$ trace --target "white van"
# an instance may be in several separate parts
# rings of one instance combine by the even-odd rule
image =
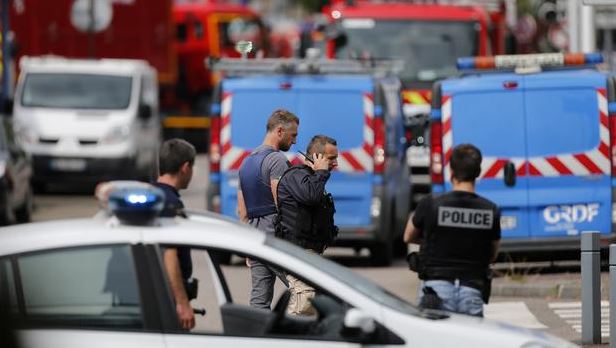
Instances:
[[[156,70],[146,62],[139,60],[111,59],[80,60],[57,57],[25,57],[20,60],[20,74],[15,94],[13,113],[17,133],[25,148],[32,156],[34,168],[34,184],[41,188],[50,183],[94,183],[101,180],[122,179],[148,179],[155,175],[157,170],[157,150],[160,143],[160,127]]]

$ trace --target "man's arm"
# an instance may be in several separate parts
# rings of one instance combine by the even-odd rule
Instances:
[[[247,212],[245,204],[243,197],[242,191],[238,189],[237,194],[237,207],[236,211],[241,222],[248,223],[248,219]]]
[[[270,185],[272,194],[274,201],[274,202],[277,206],[277,189],[279,181],[279,177],[278,179],[271,179],[270,181]]]
[[[412,221],[413,217],[413,214],[410,214],[409,218],[406,225],[403,237],[404,242],[407,243],[420,244],[421,240],[421,231],[414,225]]]
[[[179,260],[176,248],[168,248],[164,250],[164,261],[171,288],[176,302],[176,311],[182,328],[188,330],[194,328],[195,324],[195,320],[193,310],[191,306],[182,280],[180,267],[179,264]]]
[[[493,240],[491,246],[491,255],[490,262],[493,263],[496,261],[500,244],[500,240]]]

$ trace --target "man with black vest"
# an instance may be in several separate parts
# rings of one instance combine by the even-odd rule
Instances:
[[[240,220],[267,233],[274,234],[274,221],[277,212],[276,201],[276,191],[279,179],[290,165],[283,152],[289,150],[292,144],[296,143],[299,121],[298,117],[287,110],[280,109],[273,112],[267,121],[266,134],[263,143],[255,149],[243,162],[239,171],[238,214]],[[251,272],[252,287],[250,301],[251,306],[270,309],[276,276],[286,283],[284,276],[275,269],[256,260],[247,260],[247,264],[250,268]]]
[[[477,316],[483,316],[483,302],[488,303],[491,278],[489,265],[496,260],[501,233],[499,208],[493,203],[475,193],[475,180],[480,175],[482,157],[479,149],[470,144],[461,144],[454,148],[450,160],[452,191],[438,196],[428,196],[421,200],[407,224],[404,235],[405,242],[420,244],[420,253],[409,255],[409,265],[423,281],[418,302],[425,307],[440,309]]]
[[[325,187],[331,172],[337,165],[338,150],[336,140],[323,135],[315,135],[306,148],[307,157],[304,165],[297,165],[290,168],[283,174],[278,185],[278,218],[276,224],[276,236],[289,241],[312,252],[320,254],[332,243],[338,232],[338,228],[334,224],[334,217],[335,209],[332,196],[326,192]],[[287,274],[291,296],[287,310],[290,314],[301,315],[317,314],[309,301],[315,296],[315,289],[292,275]]]

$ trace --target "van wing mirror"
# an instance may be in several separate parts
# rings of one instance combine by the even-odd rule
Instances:
[[[150,118],[152,115],[152,109],[150,105],[144,104],[140,104],[138,111],[138,117],[145,120]]]
[[[514,163],[513,163],[509,161],[505,164],[504,171],[504,177],[505,185],[509,187],[515,186],[516,182],[516,169]]]

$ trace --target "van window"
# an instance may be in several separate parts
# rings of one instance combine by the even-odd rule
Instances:
[[[452,110],[451,117],[454,141],[456,144],[467,143],[472,143],[480,149],[484,157],[524,157],[526,153],[526,147],[524,133],[525,124],[523,107],[523,93],[519,91],[489,91],[476,93],[461,93],[455,97],[452,103]],[[507,105],[503,108],[494,108],[493,105]]]
[[[66,108],[75,109],[126,109],[129,105],[131,99],[132,81],[131,76],[118,76],[87,74],[59,73],[27,73],[22,91],[21,104],[26,107]]]
[[[528,156],[538,156],[555,155],[567,153],[580,153],[597,147],[599,143],[599,115],[597,97],[597,92],[590,88],[573,90],[569,88],[560,90],[552,88],[548,90],[533,90],[526,93],[525,98],[527,120]],[[547,99],[550,103],[544,103]]]
[[[252,149],[260,144],[264,135],[267,119],[273,111],[279,108],[287,109],[299,116],[300,122],[297,144],[293,147],[303,151],[312,137],[317,134],[329,135],[337,140],[339,149],[358,147],[363,144],[364,126],[363,94],[358,91],[318,90],[284,91],[275,90],[249,91],[239,91],[234,94],[231,115],[231,129],[232,143],[238,147]]]

